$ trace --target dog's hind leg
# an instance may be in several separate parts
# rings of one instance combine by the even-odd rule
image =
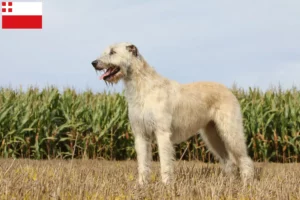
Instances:
[[[227,175],[231,175],[234,171],[235,165],[235,161],[229,153],[224,143],[219,135],[218,131],[214,122],[210,121],[207,125],[204,130],[204,132],[201,131],[200,133],[203,140],[207,146],[208,150],[212,153],[217,160],[222,164],[223,170]]]
[[[242,120],[242,116],[239,109],[234,108],[228,112],[224,112],[225,108],[224,110],[220,109],[220,111],[216,113],[215,118],[215,123],[220,137],[224,143],[228,153],[232,155],[235,159],[237,163],[240,170],[240,175],[245,184],[248,181],[253,179],[254,173],[254,169],[253,162],[248,155],[246,143],[243,128]]]

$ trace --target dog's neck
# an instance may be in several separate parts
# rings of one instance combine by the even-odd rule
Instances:
[[[138,60],[137,60],[131,68],[127,75],[124,79],[125,89],[126,96],[131,97],[136,96],[145,95],[149,94],[154,87],[159,87],[166,83],[167,79],[158,74],[153,67],[151,67],[142,57]]]

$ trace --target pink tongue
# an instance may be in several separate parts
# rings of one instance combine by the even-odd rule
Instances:
[[[111,70],[107,70],[104,74],[99,77],[100,80],[103,80],[104,77],[108,75],[109,75]]]

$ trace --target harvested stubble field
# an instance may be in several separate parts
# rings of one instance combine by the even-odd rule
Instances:
[[[170,186],[165,186],[160,183],[159,168],[159,162],[153,162],[153,171],[151,177],[151,183],[147,186],[143,188],[138,187],[136,180],[137,178],[137,164],[133,161],[69,160],[45,160],[39,161],[35,160],[21,159],[14,160],[10,159],[2,159],[0,162],[0,199],[265,199],[300,199],[300,164],[256,163],[256,178],[252,185],[243,188],[240,181],[227,178],[220,174],[220,169],[218,164],[206,164],[201,162],[191,161],[187,162],[185,161],[177,162],[176,175],[176,183]]]

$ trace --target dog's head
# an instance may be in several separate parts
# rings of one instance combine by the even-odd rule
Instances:
[[[93,67],[98,71],[105,71],[103,72],[105,73],[100,76],[100,80],[104,80],[110,83],[116,83],[121,79],[127,76],[128,73],[131,66],[138,60],[139,54],[138,50],[136,46],[130,43],[118,43],[113,45],[112,45],[105,49],[105,50],[100,57],[93,61],[92,62]]]

